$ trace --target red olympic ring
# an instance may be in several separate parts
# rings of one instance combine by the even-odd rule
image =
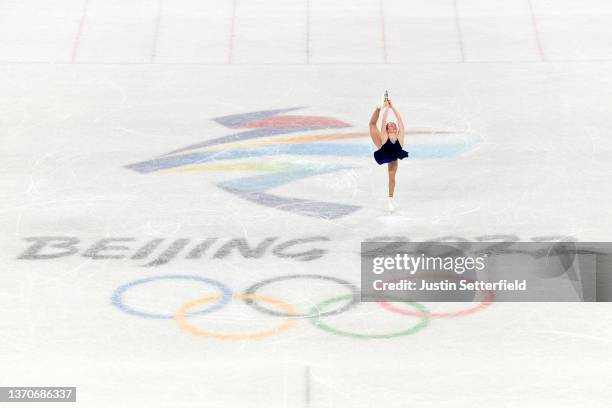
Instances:
[[[459,317],[475,313],[491,305],[494,298],[494,292],[489,290],[481,290],[485,298],[477,305],[467,309],[450,312],[425,312],[413,311],[399,308],[393,303],[382,301],[377,302],[380,306],[389,311],[406,316],[437,318],[450,318]],[[429,276],[457,280],[463,279],[471,282],[475,282],[474,280],[455,275],[453,276],[433,275]],[[415,278],[418,276],[411,276],[408,278]],[[400,278],[393,281],[395,281],[406,278]]]

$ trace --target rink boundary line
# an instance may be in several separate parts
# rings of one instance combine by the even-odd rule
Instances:
[[[255,62],[251,63],[245,62],[241,63],[213,62],[84,62],[78,62],[62,61],[58,62],[46,61],[0,61],[0,65],[78,65],[85,66],[90,65],[94,66],[99,65],[133,66],[158,65],[211,66],[264,66],[269,67],[278,66],[282,67],[291,66],[348,66],[352,65],[359,66],[366,65],[383,66],[388,65],[392,66],[413,65],[437,65],[488,64],[506,64],[510,65],[523,64],[534,64],[549,65],[557,63],[607,63],[612,62],[612,58],[607,59],[561,59],[501,61],[490,60],[468,61],[423,61],[401,62],[326,62],[306,63],[302,62],[288,63],[269,63]]]

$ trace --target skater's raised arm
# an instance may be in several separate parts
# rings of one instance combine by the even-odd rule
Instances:
[[[404,124],[400,114],[395,108],[392,104],[390,100],[389,102],[389,106],[392,110],[397,120],[398,124],[398,141],[399,139],[401,145],[404,146]]]
[[[381,141],[384,145],[384,142],[388,139],[387,124],[387,120],[389,108],[389,105],[386,105],[381,124]]]

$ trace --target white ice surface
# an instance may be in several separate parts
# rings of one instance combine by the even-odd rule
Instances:
[[[359,0],[355,1],[171,1],[12,1],[0,2],[0,156],[2,172],[0,195],[0,362],[0,385],[77,385],[79,407],[478,407],[609,407],[611,398],[609,362],[612,358],[612,309],[606,304],[495,304],[478,313],[454,319],[432,319],[427,327],[412,336],[367,341],[331,335],[300,319],[292,330],[264,340],[225,341],[192,336],[171,320],[146,319],[120,312],[110,301],[116,287],[137,279],[162,275],[198,275],[221,280],[237,294],[261,279],[297,273],[334,276],[359,284],[359,245],[365,238],[402,236],[414,241],[450,237],[474,240],[490,235],[506,235],[526,242],[538,237],[573,237],[582,241],[610,241],[612,93],[612,4],[606,1]],[[389,89],[409,129],[458,130],[480,141],[462,156],[431,160],[403,160],[399,167],[397,193],[403,209],[394,216],[384,215],[387,171],[368,157],[302,156],[281,158],[317,164],[348,164],[351,170],[307,178],[275,188],[273,194],[361,206],[357,212],[330,221],[257,205],[216,187],[215,183],[257,173],[201,172],[140,174],[124,167],[205,140],[243,131],[226,129],[211,118],[247,112],[305,106],[292,114],[334,117],[354,126],[338,132],[365,132],[374,102],[383,89]],[[250,260],[235,252],[220,260],[212,256],[228,239],[245,238],[253,248],[269,236],[280,242],[316,236],[330,239],[301,246],[328,250],[322,258],[308,261],[277,257],[270,250]],[[134,288],[130,305],[159,313],[172,313],[185,302],[217,292],[193,283]],[[236,301],[224,309],[193,321],[199,328],[232,333],[268,329],[282,322]],[[324,320],[341,328],[372,332],[402,329],[416,321],[391,314],[372,303]],[[261,291],[304,309],[346,290],[328,283],[282,282]],[[46,261],[17,259],[32,244],[24,239],[45,236],[77,237],[79,253]],[[175,239],[191,238],[188,249],[209,236],[219,238],[200,260],[185,259],[186,249],[165,265],[143,267]],[[123,259],[91,260],[81,254],[100,238],[133,238]],[[139,247],[158,236],[166,241],[146,261],[128,259]],[[449,310],[470,305],[431,304],[431,310]],[[370,144],[368,136],[346,143]]]

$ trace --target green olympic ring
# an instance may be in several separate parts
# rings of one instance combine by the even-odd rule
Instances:
[[[368,334],[345,331],[334,328],[322,322],[322,311],[328,306],[335,303],[351,299],[352,295],[345,295],[325,300],[314,306],[309,313],[309,318],[315,327],[336,335],[361,339],[385,339],[415,334],[427,326],[429,322],[428,316],[429,310],[419,303],[408,301],[401,302],[411,305],[420,312],[420,321],[415,325],[405,330],[384,334]]]

